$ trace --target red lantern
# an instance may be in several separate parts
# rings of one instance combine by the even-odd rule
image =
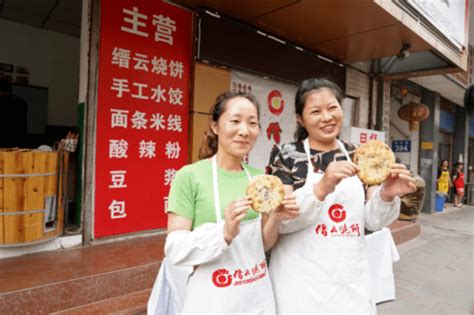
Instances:
[[[424,104],[420,103],[411,102],[401,107],[398,111],[398,116],[403,120],[409,122],[409,130],[414,131],[419,130],[419,122],[424,120],[429,117],[430,112],[429,108]]]

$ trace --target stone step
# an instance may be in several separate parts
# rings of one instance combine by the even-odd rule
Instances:
[[[74,249],[4,259],[0,261],[0,314],[45,314],[64,311],[82,311],[106,309],[116,304],[126,306],[118,312],[125,314],[138,314],[145,312],[149,291],[152,287],[164,255],[163,250],[165,235],[160,235]],[[396,221],[389,227],[397,245],[412,239],[420,234],[420,225],[412,222]],[[129,309],[126,303],[127,298],[131,304]]]
[[[388,226],[392,234],[395,244],[398,245],[413,239],[418,236],[421,232],[421,227],[418,223],[414,222],[404,221],[398,220]]]
[[[146,314],[147,302],[152,289],[143,290],[123,295],[76,307],[53,313],[51,315],[91,315],[114,314],[129,314],[131,315]]]
[[[155,279],[163,256],[164,235],[98,245],[75,249],[5,259],[0,261],[0,314],[46,314],[68,309],[141,291],[152,288]]]

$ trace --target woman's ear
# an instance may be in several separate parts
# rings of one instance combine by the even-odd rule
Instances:
[[[213,133],[216,135],[218,134],[218,127],[216,122],[212,121],[210,124],[210,127]]]
[[[296,118],[298,123],[303,127],[304,127],[304,125],[302,117],[298,114],[296,114]]]

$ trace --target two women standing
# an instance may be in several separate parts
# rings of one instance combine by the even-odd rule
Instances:
[[[462,202],[465,193],[464,188],[465,184],[463,168],[463,163],[459,162],[455,163],[453,173],[451,178],[449,170],[449,165],[447,160],[443,160],[438,170],[437,187],[437,191],[448,196],[449,192],[449,188],[453,187],[454,201],[454,206],[462,207]]]
[[[287,195],[282,204],[269,215],[261,216],[250,209],[250,201],[245,192],[249,178],[262,172],[242,163],[244,156],[250,152],[260,131],[258,105],[254,97],[248,94],[225,93],[218,98],[212,110],[212,120],[200,161],[182,168],[176,175],[169,195],[168,220],[168,236],[165,247],[166,258],[175,266],[192,266],[195,270],[189,278],[182,312],[231,313],[293,313],[297,312],[318,313],[376,313],[370,290],[370,274],[364,239],[364,229],[376,230],[396,219],[399,211],[399,196],[414,191],[415,186],[409,173],[403,165],[393,164],[390,175],[380,187],[370,187],[366,191],[357,176],[358,167],[350,161],[356,146],[337,140],[342,124],[342,93],[335,83],[321,79],[311,79],[303,82],[296,95],[295,108],[298,125],[295,142],[283,146],[272,153],[270,164],[273,174],[283,181]],[[266,264],[265,254],[272,246],[270,273]]]

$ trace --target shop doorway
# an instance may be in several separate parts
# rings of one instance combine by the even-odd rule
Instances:
[[[14,216],[18,216],[18,230],[31,235],[20,223],[29,215],[39,222],[35,225],[40,227],[33,238],[24,238],[20,234],[18,243],[33,243],[49,239],[52,231],[56,228],[54,236],[60,235],[70,227],[73,234],[81,232],[76,220],[76,187],[78,152],[69,145],[78,145],[76,140],[65,142],[78,132],[78,101],[82,0],[54,1],[32,1],[0,0],[0,36],[4,45],[0,51],[0,119],[4,126],[12,126],[7,130],[1,129],[0,146],[2,161],[8,161],[8,169],[0,170],[2,177],[3,193],[9,194],[12,205],[1,205],[0,213],[13,212],[1,216],[0,225],[7,226]],[[5,192],[7,185],[13,186],[15,176],[22,176],[21,186],[13,199],[13,192]],[[8,246],[14,245],[13,236],[3,228],[3,241],[0,237],[0,245]],[[15,200],[26,200],[22,205]],[[30,200],[34,195],[35,201]]]
[[[448,160],[449,169],[451,174],[454,167],[454,162],[452,157],[453,147],[453,135],[444,131],[440,131],[440,140],[438,152],[438,165],[436,165],[437,170],[443,160]],[[451,192],[450,195],[449,200],[452,200]]]
[[[468,161],[468,165],[466,165],[466,171],[467,171],[469,175],[468,178],[467,178],[470,183],[473,183],[474,181],[474,138],[469,138],[469,142]]]
[[[466,202],[471,205],[473,205],[474,203],[474,138],[470,137],[469,140],[468,158],[467,165],[465,165],[465,170],[467,186]]]
[[[438,161],[440,164],[442,160],[448,160],[449,166],[451,170],[453,168],[453,164],[455,161],[454,162],[452,156],[453,144],[453,135],[450,133],[446,133],[448,132],[441,131],[440,134],[440,140],[438,152],[438,157],[439,157]]]

